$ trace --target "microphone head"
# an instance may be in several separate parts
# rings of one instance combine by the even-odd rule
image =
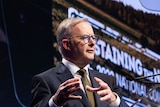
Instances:
[[[132,75],[126,75],[128,76],[125,75],[127,80],[131,80],[129,81],[135,80],[135,77]]]

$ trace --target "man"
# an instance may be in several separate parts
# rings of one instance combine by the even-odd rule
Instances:
[[[34,76],[32,86],[32,100],[31,107],[60,107],[58,106],[67,107],[120,107],[118,106],[124,107],[128,106],[120,98],[118,94],[117,95],[118,90],[115,85],[114,79],[111,77],[88,69],[88,65],[94,58],[95,45],[98,39],[99,38],[95,35],[91,26],[85,18],[71,18],[69,19],[65,19],[59,26],[56,33],[58,43],[60,52],[62,56],[62,62],[56,67],[54,67],[38,75]],[[88,85],[85,85],[86,81],[88,81]],[[88,79],[83,79],[86,77]],[[86,73],[86,76],[83,75]]]

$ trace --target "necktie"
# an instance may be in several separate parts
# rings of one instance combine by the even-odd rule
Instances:
[[[92,92],[87,91],[85,88],[86,85],[91,86],[91,84],[88,79],[87,76],[86,70],[85,69],[81,69],[77,72],[82,76],[82,80],[85,91],[90,102],[92,106],[93,107],[95,107],[94,97]]]

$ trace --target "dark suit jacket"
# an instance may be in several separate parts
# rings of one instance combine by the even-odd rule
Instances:
[[[68,79],[73,78],[72,74],[70,72],[67,68],[66,66],[61,63],[56,67],[54,67],[48,70],[47,71],[37,75],[33,77],[32,84],[32,92],[31,90],[32,96],[31,107],[48,107],[48,102],[49,100],[54,94],[58,88],[60,84]],[[91,82],[92,82],[93,87],[98,87],[98,85],[93,78],[95,77],[95,76],[100,78],[104,81],[110,86],[111,90],[117,93],[118,93],[118,88],[114,87],[116,86],[113,78],[109,76],[102,74],[98,72],[89,70]],[[66,105],[63,107],[91,107],[83,91],[79,91],[74,94],[76,95],[80,95],[82,96],[82,100],[73,100],[67,101]],[[96,94],[94,94],[97,107],[108,107],[108,103],[107,102],[103,102],[99,100],[100,97]],[[127,106],[122,99],[121,102],[120,106],[123,107],[127,107]]]

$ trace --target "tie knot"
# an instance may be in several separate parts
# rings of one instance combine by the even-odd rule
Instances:
[[[82,77],[86,75],[86,70],[85,69],[81,69],[78,71],[79,75],[83,76]]]

